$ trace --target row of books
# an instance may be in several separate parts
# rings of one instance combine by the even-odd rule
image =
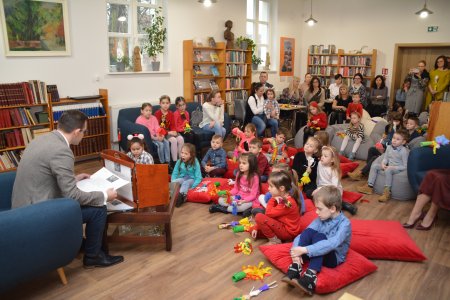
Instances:
[[[227,78],[226,81],[226,89],[243,88],[245,88],[245,83],[244,79],[238,78]]]
[[[337,59],[329,56],[309,56],[308,60],[308,64],[311,65],[324,65],[333,64],[337,64]]]
[[[194,55],[193,57],[195,62],[206,62],[204,61],[213,62],[219,62],[219,58],[217,53],[214,51],[206,52],[204,53],[200,50],[194,50],[193,55]],[[205,61],[205,58],[203,54],[208,55],[208,57]]]
[[[0,154],[0,171],[4,171],[9,170],[15,168],[17,168],[20,160],[23,153],[23,149],[19,151],[5,151],[1,153]]]
[[[57,121],[65,111],[70,110],[79,110],[85,114],[90,118],[102,116],[105,116],[105,111],[101,102],[97,100],[97,102],[84,103],[78,104],[71,104],[58,106],[54,106],[53,109],[53,117],[54,121]]]
[[[246,61],[246,54],[245,52],[237,51],[227,51],[226,54],[226,62],[229,63],[245,63]]]
[[[323,44],[319,45],[310,45],[309,49],[309,53],[314,54],[336,54],[336,47],[334,44],[330,44],[329,43],[328,48],[325,48]]]
[[[345,77],[348,76],[353,76],[357,73],[361,73],[364,76],[371,76],[371,68],[361,67],[340,67],[339,69],[339,73]]]
[[[370,57],[360,56],[341,56],[340,59],[340,65],[356,66],[360,65],[369,66],[371,65],[371,59]]]
[[[210,93],[199,93],[194,95],[194,99],[193,100],[198,103],[203,104],[205,100],[206,100],[209,94]]]
[[[97,118],[95,119],[89,119],[88,121],[88,125],[87,130],[88,128],[88,133],[86,134],[91,135],[102,134],[107,132],[107,126],[106,122],[107,122],[106,118]]]
[[[195,65],[194,64],[193,69],[194,76],[202,76],[209,75],[216,76],[220,76],[217,66],[213,65],[214,66],[205,66]]]
[[[337,67],[321,66],[312,66],[308,67],[308,72],[313,75],[318,76],[332,76],[336,74],[337,72]]]
[[[25,146],[25,142],[24,137],[27,138],[26,132],[23,132],[26,134],[24,136],[21,130],[22,129],[13,129],[15,130],[8,131],[4,131],[0,132],[0,149],[15,147],[20,147]]]
[[[107,137],[106,135],[104,136],[99,136],[88,138],[84,138],[79,145],[71,145],[71,148],[75,156],[80,156],[92,154],[101,152],[102,151],[107,148]]]
[[[6,128],[16,126],[24,126],[35,125],[40,124],[36,118],[29,109],[25,108],[13,108],[11,109],[4,109],[0,110],[0,128]]]
[[[247,64],[243,65],[227,64],[226,66],[225,73],[226,71],[226,76],[247,76]]]
[[[219,90],[219,86],[217,84],[214,79],[206,80],[194,80],[194,89],[197,90],[212,89]]]
[[[46,83],[38,80],[31,80],[27,82],[8,83],[0,84],[0,106],[30,105],[37,104],[48,103],[48,97]]]
[[[241,90],[237,91],[227,91],[225,94],[225,101],[227,102],[231,102],[236,99],[242,99],[247,100],[248,98],[248,91],[246,90]]]

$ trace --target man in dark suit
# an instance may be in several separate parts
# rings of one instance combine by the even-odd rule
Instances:
[[[86,225],[84,249],[85,254],[83,260],[84,267],[89,268],[110,266],[123,261],[123,256],[112,256],[101,251],[103,233],[107,219],[106,202],[117,198],[117,192],[112,189],[102,192],[83,192],[77,188],[76,182],[91,176],[85,173],[74,176],[74,155],[69,145],[79,145],[87,131],[87,116],[78,110],[70,110],[63,113],[58,122],[58,129],[35,139],[26,147],[18,167],[12,195],[12,208],[22,207],[55,198],[72,198],[80,203],[83,221]]]
[[[267,91],[267,89],[272,88],[273,88],[273,85],[267,82],[268,78],[268,73],[266,71],[262,71],[259,76],[260,82],[263,86],[264,87],[264,91]]]

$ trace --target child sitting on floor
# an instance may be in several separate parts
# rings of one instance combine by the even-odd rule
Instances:
[[[344,152],[349,140],[351,139],[355,142],[352,148],[351,152],[348,156],[348,160],[354,161],[355,159],[356,153],[360,146],[365,140],[364,130],[364,126],[361,122],[361,115],[357,112],[352,112],[350,115],[350,122],[349,126],[345,131],[345,136],[341,145],[339,153],[340,155],[344,155]]]
[[[309,137],[304,146],[304,152],[298,152],[294,157],[292,168],[298,175],[299,179],[304,178],[309,178],[309,183],[305,180],[301,183],[302,187],[301,188],[308,198],[312,199],[312,195],[313,191],[317,188],[316,182],[317,178],[317,168],[319,160],[316,156],[321,146],[319,140],[313,137]]]
[[[295,185],[293,185],[292,176],[286,171],[282,171],[278,172],[272,172],[269,178],[269,190],[272,196],[267,205],[265,214],[260,213],[255,216],[256,225],[251,234],[255,239],[259,230],[266,238],[270,239],[268,244],[280,244],[282,240],[291,240],[299,233],[301,228],[300,217],[300,208],[298,204],[299,192]]]
[[[211,147],[208,151],[204,157],[201,162],[202,172],[206,177],[222,177],[226,173],[227,169],[226,153],[224,149],[222,148],[223,144],[223,140],[222,136],[218,135],[214,135],[211,140]]]
[[[339,157],[335,148],[328,146],[323,146],[322,149],[322,153],[317,169],[317,189],[312,193],[313,197],[322,187],[331,185],[334,186],[343,194],[343,189],[341,181],[341,173],[340,162]],[[342,201],[342,209],[349,211],[353,215],[357,213],[357,208],[352,204],[348,202]]]
[[[188,190],[194,188],[201,182],[202,178],[200,165],[196,157],[196,153],[195,146],[189,143],[183,145],[181,150],[180,159],[176,163],[173,172],[171,176],[171,182],[177,182],[181,184],[178,198],[176,204],[177,207],[181,206],[186,201],[186,197]]]
[[[268,161],[266,157],[262,152],[262,143],[260,139],[256,138],[255,138],[250,142],[249,151],[249,152],[253,154],[257,157],[257,161],[258,169],[260,176],[260,181],[264,183],[265,182],[267,182],[270,171],[270,166]],[[236,175],[237,173],[237,169],[235,174]]]
[[[129,142],[128,143],[129,152],[126,154],[132,159],[133,159],[136,164],[154,164],[154,162],[153,157],[144,149],[146,148],[143,134],[136,134],[132,135],[128,135],[127,138]]]
[[[228,156],[229,158],[233,158],[237,159],[241,153],[247,153],[249,150],[249,145],[250,141],[254,139],[256,134],[256,126],[252,123],[248,123],[245,127],[243,132],[238,128],[237,127],[232,130],[232,134],[235,135],[238,141],[238,145],[236,145],[234,152],[229,151]]]
[[[373,187],[379,172],[384,171],[385,173],[385,182],[383,195],[378,198],[378,202],[387,202],[391,196],[391,189],[394,175],[406,170],[409,151],[405,146],[405,145],[409,138],[408,132],[404,129],[400,129],[393,135],[392,142],[387,148],[383,159],[380,164],[372,164],[367,185],[361,186],[356,189],[360,192],[367,194],[373,194]]]
[[[289,157],[287,151],[287,145],[285,144],[286,136],[286,132],[284,128],[279,128],[276,134],[275,138],[268,138],[264,139],[264,143],[269,143],[270,147],[267,154],[266,155],[267,159],[271,165],[272,165],[278,162],[284,162],[288,163],[289,161]]]
[[[217,204],[211,205],[209,209],[210,213],[220,212],[229,213],[233,212],[233,208],[235,208],[236,212],[243,212],[249,209],[259,207],[261,206],[257,198],[260,193],[260,181],[257,166],[257,157],[251,153],[242,153],[239,158],[239,170],[236,178],[234,187],[230,192],[230,197],[220,197]]]
[[[351,223],[341,211],[342,200],[341,199],[341,192],[335,186],[325,186],[315,194],[314,199],[317,210],[318,216],[300,235],[296,237],[292,245],[291,252],[292,264],[290,265],[286,276],[282,278],[282,281],[300,289],[304,292],[310,295],[314,294],[317,281],[317,275],[321,270],[322,266],[330,268],[334,268],[341,264],[345,261],[349,248],[351,237]],[[305,260],[309,261],[308,269],[301,276],[301,266]]]

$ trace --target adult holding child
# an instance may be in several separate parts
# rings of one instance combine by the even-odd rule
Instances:
[[[428,89],[429,93],[427,95],[425,103],[425,109],[427,109],[429,105],[432,101],[442,101],[444,96],[444,92],[447,91],[450,81],[450,71],[448,68],[448,62],[446,56],[442,55],[436,58],[434,69],[430,73],[430,80],[428,85]]]
[[[203,119],[199,126],[201,128],[205,130],[210,132],[214,132],[214,134],[219,135],[224,138],[226,134],[226,130],[223,125],[224,123],[224,106],[220,91],[216,90],[212,90],[202,106],[203,112]]]
[[[385,78],[381,75],[377,75],[372,82],[371,86],[371,90],[369,100],[369,112],[370,116],[374,117],[379,116],[387,111],[387,105],[388,89],[385,84]]]
[[[105,191],[83,192],[76,186],[76,182],[90,177],[85,173],[74,175],[74,155],[69,145],[79,145],[87,131],[87,116],[78,110],[70,110],[63,113],[59,120],[57,129],[41,137],[36,138],[26,147],[18,167],[12,195],[12,208],[23,207],[56,198],[66,197],[71,198],[79,202],[83,221],[86,225],[86,240],[83,246],[84,253],[83,264],[85,268],[106,267],[123,262],[123,256],[111,256],[101,250],[103,234],[107,218],[106,201],[111,201],[117,197],[117,192],[111,188]]]

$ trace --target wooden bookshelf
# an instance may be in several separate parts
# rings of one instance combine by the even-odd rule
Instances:
[[[338,74],[339,65],[338,64],[339,60],[338,53],[343,50],[338,48],[338,52],[334,53],[320,53],[321,49],[315,49],[316,52],[312,52],[311,46],[308,52],[307,63],[308,67],[308,71],[312,76],[316,76],[320,78],[322,86],[328,87],[334,80],[334,75]]]

